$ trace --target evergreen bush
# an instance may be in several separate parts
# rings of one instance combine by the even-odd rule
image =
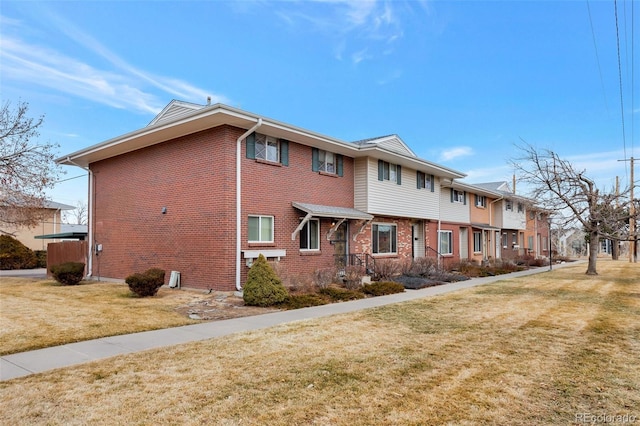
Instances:
[[[333,286],[329,286],[318,291],[319,294],[327,296],[333,301],[345,301],[361,299],[365,297],[363,293],[357,290],[347,289],[342,288]]]
[[[159,268],[152,268],[142,273],[135,273],[125,278],[125,282],[128,284],[130,290],[137,295],[141,297],[155,296],[161,286],[164,285],[165,271]]]
[[[380,281],[362,285],[362,292],[368,295],[375,296],[379,296],[391,294],[404,292],[405,288],[402,284],[397,282],[384,281]]]
[[[243,289],[243,298],[246,305],[266,307],[275,305],[281,303],[286,300],[288,293],[281,280],[275,273],[261,253],[249,270],[247,280]]]
[[[15,238],[8,235],[0,235],[0,269],[4,270],[21,269],[32,269],[37,267],[38,263],[35,253]]]
[[[80,262],[67,262],[59,264],[50,266],[50,271],[57,282],[64,285],[75,285],[79,283],[84,278],[84,274],[85,264]]]

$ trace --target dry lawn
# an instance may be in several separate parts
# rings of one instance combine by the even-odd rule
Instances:
[[[321,319],[291,323],[256,332],[129,355],[0,383],[0,424],[79,424],[274,425],[379,425],[575,424],[577,414],[633,416],[640,423],[640,265],[621,261],[600,261],[598,277],[585,276],[583,265],[425,299]]]
[[[243,300],[221,293],[206,295],[200,291],[161,289],[155,297],[139,298],[132,294],[125,283],[111,283],[85,282],[77,286],[62,286],[53,281],[3,277],[0,283],[0,355],[8,354],[102,337],[171,327],[200,322],[188,319],[189,310],[200,311],[206,307],[210,308],[207,316],[225,318],[268,311],[263,308],[251,308],[235,309]]]

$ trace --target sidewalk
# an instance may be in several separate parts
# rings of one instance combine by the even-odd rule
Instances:
[[[208,322],[178,327],[96,339],[26,352],[7,355],[0,357],[0,381],[26,376],[59,368],[71,366],[120,355],[174,345],[220,337],[236,333],[262,329],[284,323],[317,318],[438,295],[507,279],[548,272],[548,266],[492,277],[478,278],[417,290],[408,290],[402,293],[299,309],[219,321]],[[578,264],[578,261],[560,265],[553,265],[554,269]]]

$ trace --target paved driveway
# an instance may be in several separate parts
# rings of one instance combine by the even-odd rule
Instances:
[[[45,268],[41,268],[37,269],[13,270],[0,270],[0,279],[3,277],[15,277],[36,278],[40,278],[45,279],[47,276],[47,272]]]

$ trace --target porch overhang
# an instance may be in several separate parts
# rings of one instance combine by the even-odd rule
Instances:
[[[471,223],[472,228],[480,229],[485,230],[490,230],[499,231],[502,229],[501,228],[493,226],[486,224],[475,223]]]
[[[346,220],[359,220],[367,222],[373,219],[374,216],[356,209],[344,207],[320,205],[307,203],[296,202],[292,202],[293,207],[306,213],[306,215],[298,226],[293,232],[291,237],[294,241],[298,234],[309,220],[314,217],[335,218],[340,224]],[[336,228],[335,224],[332,228]]]

